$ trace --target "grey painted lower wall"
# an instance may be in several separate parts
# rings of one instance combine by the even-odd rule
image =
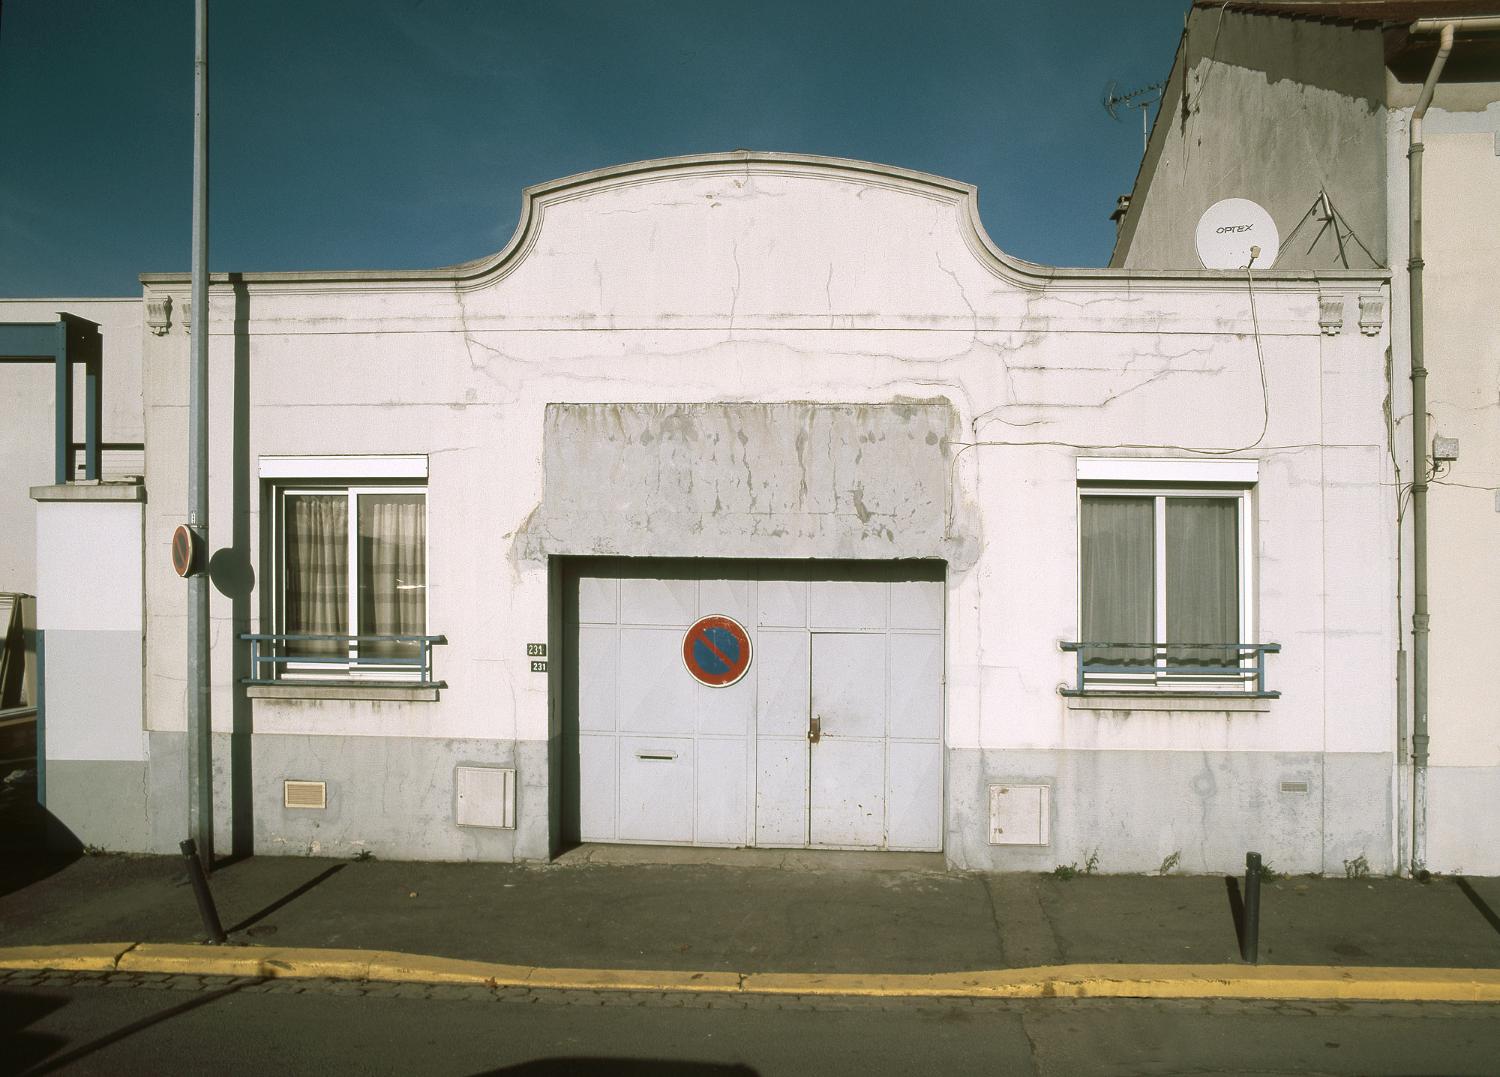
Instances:
[[[1278,871],[1342,874],[1344,861],[1363,855],[1373,873],[1392,870],[1390,822],[1392,758],[1386,754],[1110,751],[997,751],[949,749],[946,857],[956,867],[987,871],[1048,871],[1060,864],[1083,864],[1097,852],[1097,870],[1106,873],[1155,872],[1174,853],[1179,857],[1174,870],[1187,873],[1242,872],[1245,851],[1256,850]],[[1050,831],[1047,845],[989,845],[989,786],[1011,783],[1049,786]]]
[[[948,750],[946,856],[953,867],[985,871],[1048,871],[1060,864],[1083,864],[1097,852],[1097,870],[1108,873],[1154,872],[1174,853],[1179,873],[1237,873],[1252,848],[1280,872],[1341,874],[1346,861],[1362,856],[1373,873],[1391,872],[1390,790],[1392,758],[1385,754],[1105,751]],[[548,751],[546,742],[328,736],[258,735],[251,743],[247,832],[258,855],[354,856],[365,849],[382,858],[406,860],[542,860],[550,855]],[[173,853],[186,833],[185,734],[150,733],[150,763],[54,761],[48,767],[48,808],[81,842],[111,850]],[[454,820],[454,766],[514,767],[517,772],[516,830],[458,826]],[[989,845],[989,786],[1010,783],[1047,786],[1050,820],[1047,845]],[[234,830],[230,736],[215,737],[216,846],[227,853]],[[324,810],[284,808],[282,782],[287,779],[326,781],[328,805]],[[1443,817],[1452,800],[1471,803],[1451,781],[1434,794],[1434,816]]]
[[[214,737],[215,813],[216,849],[222,853],[232,848],[237,803],[251,816],[240,822],[256,855],[352,856],[366,850],[378,857],[401,860],[488,860],[545,859],[548,855],[547,749],[546,742],[261,734],[249,742],[249,776],[231,775],[232,743],[229,734]],[[175,852],[186,830],[186,734],[155,732],[150,734],[150,801],[145,844],[127,847],[162,853]],[[454,767],[463,765],[516,768],[516,829],[458,826],[454,821]],[[282,783],[289,779],[327,782],[327,809],[285,808]]]
[[[48,760],[46,777],[46,809],[79,844],[109,851],[147,851],[154,850],[148,820],[148,763],[142,762],[103,760]],[[67,836],[57,835],[58,839],[66,842]]]
[[[1496,821],[1500,819],[1500,767],[1435,766],[1428,770],[1428,845],[1427,866],[1433,871],[1452,874],[1500,875],[1500,843],[1494,839]]]

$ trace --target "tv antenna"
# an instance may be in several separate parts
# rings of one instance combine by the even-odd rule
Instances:
[[[1286,244],[1290,245],[1291,241],[1311,219],[1321,222],[1321,226],[1308,245],[1304,255],[1310,255],[1324,235],[1331,229],[1340,266],[1345,269],[1350,268],[1350,249],[1345,240],[1352,240],[1363,253],[1372,268],[1379,267],[1379,262],[1333,204],[1325,188],[1321,190],[1314,202],[1287,237]]]
[[[1160,100],[1166,83],[1163,81],[1122,93],[1116,92],[1117,84],[1116,80],[1111,80],[1105,89],[1102,102],[1105,109],[1112,119],[1120,121],[1119,109],[1123,107],[1141,109],[1141,115],[1143,146],[1143,155],[1147,147],[1149,135],[1147,113],[1150,105]]]

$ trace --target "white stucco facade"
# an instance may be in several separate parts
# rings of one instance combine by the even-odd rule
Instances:
[[[1497,520],[1496,357],[1500,336],[1490,283],[1496,267],[1496,173],[1500,166],[1500,86],[1495,71],[1493,18],[1440,2],[1424,7],[1422,24],[1393,21],[1411,14],[1329,4],[1319,17],[1293,16],[1282,4],[1195,2],[1166,88],[1162,109],[1121,225],[1112,264],[1144,269],[1195,264],[1191,225],[1207,207],[1226,197],[1250,197],[1268,209],[1282,234],[1279,268],[1383,264],[1392,267],[1386,443],[1400,493],[1384,529],[1396,535],[1402,568],[1384,614],[1398,625],[1398,715],[1393,744],[1398,762],[1395,840],[1402,870],[1489,874],[1500,872],[1500,847],[1487,840],[1500,794],[1500,737],[1485,655],[1500,622],[1500,580],[1491,550]],[[1409,149],[1413,111],[1438,58],[1439,28],[1444,19],[1456,19],[1456,31],[1424,120],[1421,151],[1427,444],[1412,445]],[[1414,639],[1415,575],[1412,487],[1419,475],[1431,479],[1427,489],[1427,566],[1430,619],[1427,708],[1430,756],[1423,781],[1414,772],[1418,669]],[[1458,459],[1434,460],[1433,438],[1457,439]],[[1384,323],[1385,310],[1361,313]],[[1426,810],[1415,789],[1426,784]]]
[[[739,152],[625,166],[533,188],[511,245],[477,264],[420,272],[247,274],[213,281],[210,313],[212,662],[218,845],[250,851],[445,859],[547,858],[565,839],[577,802],[581,624],[625,635],[634,613],[589,614],[578,580],[645,580],[700,603],[656,622],[664,639],[681,640],[678,618],[744,607],[760,664],[770,660],[769,632],[884,632],[892,656],[938,641],[941,666],[911,674],[938,694],[937,784],[905,784],[894,761],[884,795],[889,819],[910,787],[942,823],[935,836],[901,822],[889,847],[939,848],[955,867],[1038,871],[1096,856],[1099,871],[1149,871],[1176,853],[1181,871],[1232,871],[1253,848],[1282,871],[1335,871],[1357,856],[1379,871],[1393,867],[1395,490],[1386,420],[1388,326],[1360,323],[1361,297],[1387,297],[1384,272],[1219,273],[1049,269],[1005,257],[979,228],[972,187],[899,169],[831,159]],[[251,686],[247,634],[279,632],[276,500],[288,461],[346,458],[352,482],[420,464],[425,492],[427,624],[439,688]],[[1266,643],[1266,691],[1076,692],[1075,656],[1059,644],[1080,640],[1080,495],[1102,487],[1169,497],[1208,490],[1238,504],[1242,644]],[[148,794],[139,847],[171,851],[184,819],[185,599],[167,544],[186,507],[187,278],[146,276],[144,301],[175,300],[169,328],[145,339],[145,747],[138,780]],[[459,822],[458,768],[515,770],[512,828]],[[941,594],[932,625],[891,596],[875,615],[815,612],[844,579],[888,595]],[[1043,803],[1041,829],[1024,845],[997,835],[991,803],[1011,794]],[[769,582],[808,579],[803,621],[768,616]],[[285,780],[326,782],[325,808],[286,808]],[[767,721],[759,672],[739,684],[751,722]],[[59,758],[58,766],[85,788],[89,761]],[[764,799],[750,766],[747,834]],[[894,686],[914,662],[891,660],[882,675]],[[711,710],[733,697],[694,689]]]

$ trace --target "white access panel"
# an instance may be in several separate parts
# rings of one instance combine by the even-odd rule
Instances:
[[[719,562],[720,574],[683,563],[613,562],[598,574],[580,573],[570,621],[577,673],[571,696],[577,713],[579,835],[584,841],[930,850],[942,848],[943,582],[900,579],[885,565],[837,569],[838,578],[818,579],[813,568]],[[730,616],[747,628],[754,654],[749,674],[726,689],[703,686],[688,674],[682,659],[682,637],[694,620],[707,615]],[[815,743],[808,735],[815,715],[823,731]]]
[[[454,820],[457,825],[506,829],[515,829],[515,770],[511,768],[459,765],[454,769]]]
[[[1047,845],[1049,838],[1049,786],[1037,784],[990,785],[990,844]]]

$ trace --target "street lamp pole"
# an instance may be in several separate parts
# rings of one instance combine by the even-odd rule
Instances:
[[[195,69],[190,342],[191,346],[188,479],[189,491],[188,527],[196,534],[202,551],[208,549],[208,449],[207,426],[208,382],[208,50],[207,38],[208,0],[195,0]],[[209,648],[209,577],[204,563],[188,577],[187,654],[188,830],[205,870],[210,870],[213,858],[213,801]]]

